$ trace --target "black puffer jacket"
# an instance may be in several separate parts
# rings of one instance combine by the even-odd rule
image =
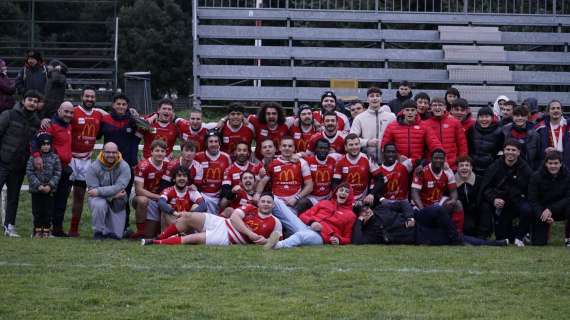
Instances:
[[[35,112],[31,112],[24,110],[22,105],[19,102],[13,109],[3,112],[0,116],[0,162],[2,166],[15,170],[24,170],[28,159],[30,155],[30,143],[37,131],[40,125],[40,121]]]
[[[491,164],[499,157],[497,154],[502,149],[504,141],[504,135],[500,127],[494,123],[486,128],[482,128],[479,123],[475,123],[469,130],[467,133],[469,156],[473,159],[473,170],[477,175],[482,175]]]
[[[391,110],[394,114],[398,114],[401,110],[401,104],[405,101],[413,98],[413,93],[410,89],[410,91],[409,95],[405,96],[401,96],[399,91],[396,91],[396,98],[390,101],[388,104]]]
[[[528,124],[526,128],[519,128],[517,127],[513,128],[513,123],[509,123],[503,127],[503,133],[505,137],[505,141],[512,139],[519,141],[522,145],[521,156],[529,165],[533,170],[539,169],[541,162],[539,152],[539,148],[540,138],[537,132],[533,129],[531,124]],[[513,130],[520,132],[522,134],[526,134],[526,138],[513,138]]]
[[[415,228],[406,228],[405,224],[408,219],[414,217],[413,209],[408,201],[395,201],[380,205],[374,209],[374,214],[365,225],[358,218],[353,228],[352,240],[353,244],[415,244]]]
[[[517,162],[511,167],[507,166],[503,157],[500,157],[490,166],[485,175],[482,182],[478,197],[478,202],[486,201],[490,203],[497,198],[503,199],[506,203],[518,201],[527,197],[529,182],[533,172],[527,163],[523,160],[519,158]]]
[[[36,90],[43,94],[44,94],[47,80],[47,68],[39,62],[36,66],[32,67],[26,65],[19,73],[16,80],[16,87],[19,95],[23,96],[27,90]]]
[[[528,198],[533,210],[533,214],[538,218],[547,207],[550,211],[563,212],[568,205],[570,205],[570,173],[563,167],[558,175],[554,176],[548,172],[544,165],[542,168],[533,174],[530,180],[528,192]]]

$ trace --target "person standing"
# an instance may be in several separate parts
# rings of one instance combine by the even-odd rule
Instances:
[[[18,74],[16,81],[16,86],[18,94],[22,95],[29,90],[35,90],[39,92],[43,95],[44,94],[47,81],[47,69],[44,64],[42,56],[39,52],[31,50],[27,52],[24,66]]]
[[[13,81],[7,77],[7,67],[5,61],[0,59],[0,113],[1,113],[14,107],[15,101],[13,96],[16,91],[15,85]]]
[[[59,107],[64,100],[67,83],[67,67],[63,62],[54,59],[50,61],[47,67],[47,78],[45,92],[45,105],[40,114],[40,118],[51,118],[57,111]]]
[[[40,125],[40,121],[36,113],[37,103],[41,96],[40,93],[34,90],[29,90],[24,95],[23,100],[14,106],[14,108],[0,114],[0,190],[7,184],[7,197],[6,216],[4,222],[4,229],[5,235],[13,237],[18,237],[15,227],[18,204],[20,191],[26,171],[26,164],[30,155],[29,146]]]
[[[400,82],[398,89],[396,93],[396,98],[390,101],[388,104],[391,110],[394,114],[398,114],[401,110],[401,106],[403,102],[407,100],[411,100],[413,98],[413,94],[411,88],[411,86],[409,82],[404,80],[405,81]]]

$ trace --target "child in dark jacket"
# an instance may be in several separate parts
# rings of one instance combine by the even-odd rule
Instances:
[[[38,170],[34,168],[32,156],[28,161],[26,171],[29,184],[29,188],[32,198],[32,208],[34,228],[33,235],[34,238],[46,238],[50,236],[50,224],[52,213],[54,197],[54,193],[57,187],[61,174],[61,163],[58,156],[53,152],[51,147],[52,139],[51,135],[44,133],[39,133],[37,139],[40,144],[40,150],[43,163],[43,170]]]

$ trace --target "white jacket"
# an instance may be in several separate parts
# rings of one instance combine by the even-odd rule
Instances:
[[[380,143],[382,140],[384,132],[389,123],[390,123],[396,119],[395,114],[391,112],[389,106],[385,105],[376,111],[369,108],[357,116],[353,121],[350,132],[357,134],[360,138],[361,146],[366,149],[368,155],[376,158],[379,156],[379,152],[378,148]],[[379,141],[378,145],[373,147],[367,147],[368,140],[377,138]]]

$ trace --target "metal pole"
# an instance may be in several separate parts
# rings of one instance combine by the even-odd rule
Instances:
[[[119,24],[119,18],[120,17],[116,16],[115,21],[115,27],[114,56],[114,64],[115,68],[114,73],[114,79],[113,90],[115,91],[117,90],[118,82],[118,40],[119,34],[118,36]]]
[[[193,89],[194,93],[193,98],[193,106],[199,108],[200,108],[200,86],[198,74],[199,63],[199,59],[196,53],[198,49],[199,45],[197,29],[198,29],[198,14],[197,16],[198,3],[197,5],[198,0],[193,0],[192,4],[193,16],[192,26],[193,30]]]
[[[30,28],[31,38],[31,48],[35,48],[35,0],[32,0],[31,3],[31,24]]]

